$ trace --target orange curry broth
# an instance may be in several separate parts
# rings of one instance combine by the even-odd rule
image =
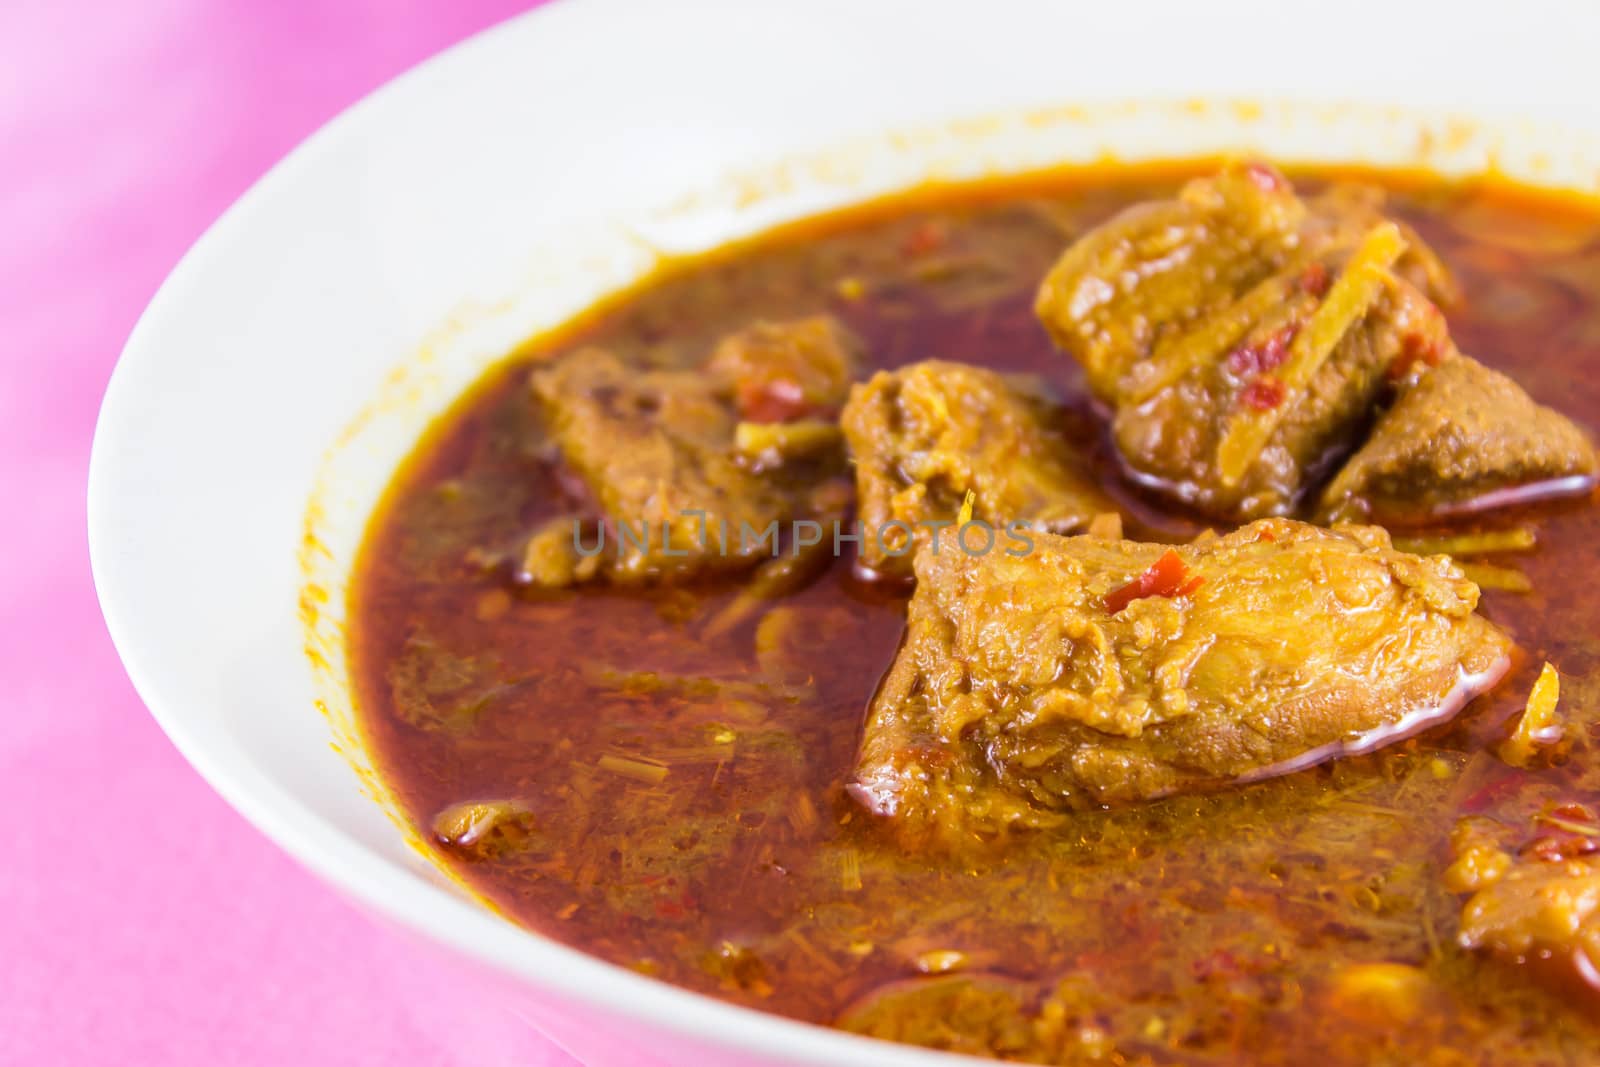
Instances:
[[[684,366],[748,321],[829,311],[860,335],[877,367],[944,358],[1046,376],[1064,399],[1062,419],[1147,536],[1191,537],[1202,525],[1164,510],[1119,479],[1072,362],[1054,350],[1030,309],[1036,283],[1071,239],[1125,204],[1167,192],[1201,164],[1077,169],[972,186],[928,188],[799,224],[664,269],[490,370],[421,440],[373,518],[352,584],[351,657],[363,730],[380,775],[424,835],[437,812],[459,802],[514,798],[532,810],[536,828],[521,848],[477,863],[442,852],[453,872],[516,921],[603,958],[690,988],[800,1019],[831,1023],[875,989],[952,963],[1052,990],[1064,977],[1090,976],[1101,1003],[1097,1019],[1124,1058],[1180,1063],[1247,1054],[1255,1062],[1291,1062],[1312,1047],[1328,1062],[1600,1062],[1600,1031],[1584,1020],[1580,1003],[1510,965],[1454,946],[1461,901],[1439,885],[1450,829],[1463,813],[1492,815],[1519,829],[1547,801],[1600,802],[1600,758],[1588,734],[1600,656],[1600,599],[1593,596],[1600,514],[1583,499],[1496,515],[1486,525],[1536,525],[1538,548],[1502,559],[1528,574],[1533,592],[1485,591],[1482,611],[1516,637],[1523,656],[1505,682],[1448,725],[1382,751],[1225,792],[1078,816],[1065,831],[1012,838],[997,855],[907,855],[844,795],[865,707],[901,636],[904,596],[856,581],[848,553],[807,589],[780,602],[801,624],[789,650],[798,684],[770,690],[753,680],[753,619],[712,639],[699,632],[738,590],[737,580],[675,588],[519,593],[472,561],[473,549],[510,547],[561,507],[525,382],[531,364],[581,344],[607,345],[626,359]],[[1491,181],[1451,185],[1419,173],[1299,171],[1302,188],[1351,175],[1389,187],[1392,210],[1414,224],[1458,275],[1466,300],[1448,312],[1461,350],[1511,374],[1538,399],[1593,427],[1600,416],[1600,206]],[[1573,747],[1554,767],[1516,771],[1489,752],[1546,658],[1559,666]],[[1426,977],[1404,1006],[1350,998],[1337,977],[1358,963],[1413,964]],[[604,768],[604,756],[638,757],[668,768],[658,783]],[[448,692],[443,712],[415,695]]]

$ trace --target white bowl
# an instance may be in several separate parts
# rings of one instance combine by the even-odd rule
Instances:
[[[639,4],[568,0],[479,36],[396,81],[312,137],[237,203],[177,266],[131,336],[104,400],[90,474],[90,538],[96,579],[109,628],[135,685],[175,744],[224,797],[289,853],[370,909],[434,941],[520,997],[529,1018],[590,1063],[907,1064],[943,1059],[741,1009],[643,978],[507,923],[436,872],[388,814],[353,733],[342,647],[343,584],[366,518],[392,471],[432,416],[514,343],[647,271],[658,253],[704,249],[785,219],[934,177],[972,177],[1115,153],[1128,159],[1251,150],[1282,158],[1424,165],[1461,175],[1494,167],[1527,180],[1593,190],[1600,181],[1600,122],[1592,43],[1600,39],[1600,12],[1576,4],[1510,12],[1500,6],[1343,3],[1316,13],[1283,2],[947,5],[845,1]]]

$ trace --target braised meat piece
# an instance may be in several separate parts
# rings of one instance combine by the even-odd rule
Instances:
[[[1341,266],[1334,262],[1326,269],[1338,275],[1324,299],[1303,288],[1292,292],[1252,325],[1235,348],[1218,358],[1216,353],[1152,392],[1137,389],[1113,417],[1113,438],[1132,477],[1201,511],[1230,521],[1292,511],[1337,458],[1354,447],[1388,389],[1392,369],[1419,346],[1448,350],[1443,317],[1416,289],[1386,273],[1399,231],[1386,226]],[[1268,282],[1286,290],[1294,280],[1279,275]]]
[[[1123,393],[1122,380],[1135,364],[1156,354],[1189,327],[1225,310],[1238,296],[1274,272],[1290,252],[1306,216],[1306,208],[1280,173],[1263,164],[1228,167],[1215,177],[1188,182],[1176,198],[1133,206],[1079,239],[1062,256],[1041,284],[1035,310],[1058,345],[1085,367],[1096,395],[1113,402]]]
[[[1558,412],[1537,404],[1514,381],[1466,356],[1456,356],[1419,375],[1378,423],[1364,446],[1345,465],[1322,495],[1321,512],[1329,518],[1412,524],[1537,497],[1587,491],[1593,486],[1596,466],[1594,447],[1584,432]]]
[[[1113,435],[1133,478],[1218,518],[1234,521],[1289,512],[1335,458],[1353,448],[1398,368],[1419,359],[1436,361],[1451,349],[1443,318],[1428,295],[1449,295],[1449,279],[1436,257],[1405,226],[1383,219],[1374,199],[1336,190],[1307,205],[1278,172],[1254,163],[1189,183],[1176,199],[1135,207],[1082,238],[1064,254],[1041,287],[1036,309],[1058,343],[1085,366],[1094,392],[1115,409]]]
[[[1448,717],[1505,672],[1510,641],[1474,611],[1479,591],[1446,556],[1424,558],[1396,551],[1379,527],[1343,526],[1328,530],[1285,519],[1269,519],[1187,547],[1036,534],[1032,551],[981,555],[920,550],[915,559],[917,584],[900,653],[871,703],[851,791],[871,811],[890,818],[913,838],[992,834],[1009,826],[1049,826],[1064,810],[1131,801],[1281,774],[1330,757],[1370,749]]]
[[[706,362],[706,370],[715,378],[731,385],[741,418],[758,423],[782,422],[807,417],[833,418],[844,403],[852,383],[859,375],[861,363],[860,343],[845,327],[827,315],[782,322],[759,321],[723,339]]]
[[[1465,948],[1485,951],[1513,963],[1539,962],[1547,968],[1542,977],[1586,991],[1590,997],[1600,997],[1600,852],[1600,824],[1590,808],[1568,803],[1545,813],[1543,820],[1560,829],[1537,838],[1516,852],[1506,847],[1507,828],[1491,819],[1473,816],[1461,821],[1450,838],[1454,861],[1444,874],[1446,888],[1469,896],[1463,907],[1457,942]]]
[[[973,517],[1000,528],[1015,522],[1060,534],[1083,529],[1095,515],[1115,512],[1115,506],[1080,467],[1068,442],[1049,425],[1049,405],[986,368],[930,360],[878,375],[854,388],[840,420],[856,470],[858,513],[863,532],[859,561],[875,573],[910,577],[912,537],[929,533],[929,523],[950,524],[970,491],[973,495]]]
[[[523,557],[522,578],[533,585],[562,586],[603,577],[619,582],[637,582],[741,570],[775,554],[773,538],[791,521],[836,516],[849,494],[842,445],[833,424],[801,421],[776,426],[741,421],[740,395],[762,365],[742,342],[730,340],[712,356],[712,370],[641,370],[600,349],[578,350],[535,371],[531,386],[563,465],[584,500],[578,514],[549,523],[531,538]],[[848,373],[829,345],[804,343],[789,348],[773,339],[773,326],[755,328],[767,350],[787,362],[773,381],[806,381],[798,397],[827,375]],[[832,370],[806,378],[807,359],[790,359],[800,347],[831,362]]]

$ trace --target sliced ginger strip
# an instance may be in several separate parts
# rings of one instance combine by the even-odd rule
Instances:
[[[1532,591],[1532,581],[1521,571],[1516,568],[1481,562],[1470,562],[1457,560],[1457,564],[1465,575],[1482,589],[1490,589],[1518,593],[1527,593]]]
[[[1528,766],[1539,749],[1559,741],[1562,731],[1562,726],[1557,716],[1557,707],[1559,699],[1560,679],[1556,669],[1547,661],[1531,690],[1522,716],[1513,732],[1499,748],[1498,753],[1506,762],[1519,767]]]
[[[1287,358],[1276,376],[1284,388],[1283,401],[1265,410],[1244,407],[1233,416],[1218,448],[1218,475],[1225,486],[1236,487],[1251,468],[1283,418],[1348,331],[1367,312],[1390,277],[1389,269],[1408,247],[1398,225],[1387,221],[1370,229],[1325,298],[1292,341]]]
[[[1151,359],[1134,365],[1121,383],[1128,403],[1140,403],[1177,381],[1193,368],[1218,359],[1242,340],[1253,326],[1286,300],[1296,290],[1296,273],[1287,270],[1263,280],[1239,299],[1219,310],[1158,349]]]
[[[1501,530],[1486,530],[1466,533],[1408,537],[1397,536],[1392,539],[1395,549],[1421,555],[1445,554],[1455,557],[1521,552],[1535,548],[1538,542],[1537,531],[1528,525]]]

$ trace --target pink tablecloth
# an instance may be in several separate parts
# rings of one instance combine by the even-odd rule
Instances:
[[[167,743],[129,686],[102,626],[91,584],[85,548],[84,482],[93,423],[105,381],[136,316],[182,251],[257,175],[343,106],[438,49],[527,5],[525,0],[54,0],[0,2],[0,482],[7,504],[0,558],[0,942],[0,1064],[383,1064],[570,1064],[501,1010],[445,985],[425,953],[358,914],[279,853],[210,792]]]

